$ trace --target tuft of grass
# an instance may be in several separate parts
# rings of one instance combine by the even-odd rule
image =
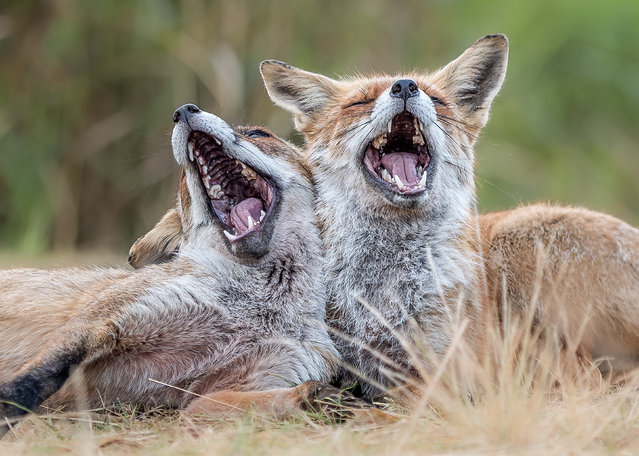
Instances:
[[[504,302],[501,326],[489,328],[484,336],[490,349],[487,357],[479,357],[464,336],[469,322],[458,309],[449,315],[456,328],[449,351],[443,358],[432,355],[425,340],[403,341],[405,348],[422,376],[419,382],[412,382],[410,399],[398,402],[388,401],[377,404],[395,418],[383,423],[357,418],[339,424],[318,411],[300,413],[285,420],[279,420],[251,411],[234,420],[211,417],[184,417],[178,411],[159,408],[143,409],[130,404],[120,404],[74,413],[54,409],[43,415],[32,415],[14,425],[0,442],[0,453],[15,456],[31,454],[170,455],[268,455],[437,454],[447,453],[470,454],[635,454],[639,444],[639,372],[629,372],[621,378],[603,377],[595,363],[581,357],[575,341],[562,339],[549,328],[538,329],[532,322],[537,305],[531,304],[527,315],[514,315]]]
[[[523,323],[512,321],[507,331],[495,331],[491,336],[499,362],[489,363],[477,358],[461,337],[451,347],[452,356],[439,361],[430,377],[418,386],[421,396],[415,399],[410,410],[391,402],[383,405],[397,418],[395,422],[383,424],[354,420],[339,424],[327,420],[317,412],[300,413],[286,420],[276,420],[252,411],[237,420],[184,417],[177,411],[161,409],[144,410],[125,404],[79,413],[71,413],[57,410],[40,417],[31,416],[13,428],[0,443],[0,454],[64,454],[142,455],[267,454],[271,455],[432,454],[451,453],[474,454],[598,454],[602,453],[633,454],[639,444],[639,382],[636,375],[627,374],[622,382],[604,378],[595,367],[571,358],[549,337],[542,338]]]

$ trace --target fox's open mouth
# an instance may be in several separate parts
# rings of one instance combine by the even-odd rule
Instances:
[[[387,132],[376,137],[368,146],[364,156],[364,164],[371,174],[389,188],[404,195],[413,195],[425,191],[428,174],[428,168],[431,159],[428,147],[422,132],[423,128],[421,124],[415,116],[405,110],[396,116],[389,122]]]
[[[231,243],[235,242],[260,229],[269,217],[273,205],[274,195],[274,188],[265,179],[244,163],[230,156],[226,153],[220,140],[214,136],[198,131],[193,131],[189,137],[188,146],[189,159],[197,164],[200,177],[210,201],[213,212],[225,227],[224,234]]]

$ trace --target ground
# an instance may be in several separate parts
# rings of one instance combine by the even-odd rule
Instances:
[[[315,455],[468,454],[636,454],[639,447],[639,381],[631,373],[622,381],[612,382],[602,378],[592,366],[577,376],[553,357],[553,350],[515,350],[509,341],[517,339],[506,335],[500,353],[501,365],[489,368],[475,361],[464,361],[463,373],[469,373],[483,385],[481,394],[468,395],[459,378],[443,368],[442,374],[428,380],[423,389],[426,399],[413,403],[413,411],[392,404],[385,406],[396,421],[382,424],[354,421],[336,424],[317,414],[304,413],[282,421],[249,412],[240,420],[183,417],[179,412],[159,409],[142,412],[127,404],[84,412],[74,413],[55,411],[38,416],[33,415],[11,429],[0,442],[0,455],[52,454],[147,455],[261,455]],[[119,256],[95,253],[87,255],[66,254],[29,258],[0,254],[0,267],[23,266],[84,265],[97,262],[102,265],[125,265]],[[535,346],[524,341],[523,347]]]

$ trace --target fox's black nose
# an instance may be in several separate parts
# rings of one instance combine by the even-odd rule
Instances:
[[[196,105],[192,104],[185,104],[179,108],[175,111],[173,117],[173,121],[176,123],[182,119],[186,119],[192,114],[200,112],[200,109]]]
[[[408,98],[416,96],[420,93],[416,82],[410,79],[402,79],[395,82],[391,88],[390,93],[392,97],[402,98],[405,102]]]

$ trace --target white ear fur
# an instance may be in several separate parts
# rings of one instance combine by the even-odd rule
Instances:
[[[325,106],[335,95],[337,82],[325,76],[302,70],[276,60],[266,60],[261,63],[260,70],[268,93],[273,102],[279,106],[294,114],[298,129],[303,130],[308,121],[312,122]]]
[[[451,94],[456,105],[465,110],[467,114],[480,128],[484,126],[488,118],[488,112],[492,102],[502,86],[506,73],[508,57],[508,41],[505,35],[487,35],[477,41],[456,59],[438,71],[437,77],[442,83],[442,89]]]

